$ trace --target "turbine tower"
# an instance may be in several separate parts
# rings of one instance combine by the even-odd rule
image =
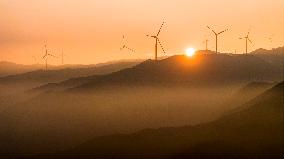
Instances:
[[[166,53],[163,46],[160,41],[159,38],[158,39],[160,33],[162,29],[164,24],[166,23],[164,22],[163,21],[162,25],[161,25],[159,30],[157,34],[155,35],[151,35],[153,36],[147,35],[147,36],[155,39],[155,59],[157,62],[158,54],[158,44],[159,44],[163,52]]]
[[[249,31],[246,36],[238,39],[245,39],[246,51],[246,55],[248,52],[248,40],[252,45],[252,41],[249,39],[249,35],[250,33]]]
[[[119,49],[122,51],[124,49],[126,49],[132,52],[135,52],[135,50],[130,48],[126,45],[126,39],[124,34],[123,37],[123,46]]]
[[[206,39],[203,43],[205,43],[205,46],[207,52],[208,50],[208,41],[210,40]]]
[[[64,57],[68,55],[64,54],[63,49],[62,48],[61,57],[61,63],[63,66],[64,62]]]
[[[57,57],[49,53],[48,52],[47,46],[45,44],[45,53],[43,57],[41,58],[45,59],[46,69],[47,71],[48,67],[48,57],[55,57],[55,58]]]
[[[208,26],[206,27],[211,30],[215,35],[216,41],[216,53],[218,53],[218,36],[223,33],[229,30],[227,29],[226,29],[218,33],[216,32]]]

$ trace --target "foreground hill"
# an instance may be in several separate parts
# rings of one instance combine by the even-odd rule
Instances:
[[[284,101],[283,99],[284,81],[260,95],[244,105],[242,109],[224,116],[217,120],[209,123],[193,126],[174,128],[147,129],[139,132],[127,135],[121,134],[99,137],[78,146],[72,149],[48,155],[38,155],[33,157],[29,157],[29,159],[35,158],[40,159],[64,159],[79,158],[83,159],[98,158],[110,159],[119,158],[208,158],[242,158],[253,159],[268,158],[279,159],[284,157],[283,147],[284,145],[283,140],[284,120],[283,122]]]

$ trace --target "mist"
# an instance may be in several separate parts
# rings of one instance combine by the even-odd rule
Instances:
[[[5,147],[12,150],[19,155],[25,155],[37,153],[47,153],[66,149],[98,136],[120,133],[130,133],[147,128],[174,127],[189,125],[194,125],[214,120],[223,114],[237,107],[235,100],[233,105],[230,101],[234,99],[234,95],[239,92],[242,85],[232,85],[217,88],[201,87],[184,87],[116,87],[111,87],[90,93],[50,92],[39,94],[30,93],[21,98],[17,98],[20,102],[10,107],[6,108],[1,114],[1,130],[7,130],[5,134],[0,136],[6,139],[10,139]],[[267,88],[267,86],[249,93],[245,99],[238,102],[238,104],[244,103]]]

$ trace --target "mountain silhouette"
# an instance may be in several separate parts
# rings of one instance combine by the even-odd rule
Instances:
[[[80,158],[84,159],[97,158],[111,159],[118,158],[195,158],[242,158],[253,159],[272,158],[277,159],[283,158],[284,154],[283,149],[284,144],[283,139],[284,122],[283,117],[284,103],[283,99],[284,81],[253,99],[244,105],[242,110],[232,112],[212,122],[207,123],[194,126],[188,126],[173,128],[147,129],[131,134],[120,134],[98,137],[91,140],[69,150],[47,155],[37,155],[33,157],[26,157],[30,159],[36,158],[39,159],[62,159],[66,158],[70,159]]]
[[[236,108],[242,105],[248,101],[249,101],[255,97],[262,93],[266,90],[271,88],[272,87],[278,83],[262,82],[250,82],[237,90],[231,97],[232,98],[227,99],[227,101],[224,101],[224,105],[233,106]],[[227,107],[229,112],[232,109],[234,108],[231,107]]]
[[[284,71],[283,68],[284,70],[284,60],[283,62],[284,56],[284,47],[277,47],[279,48],[274,48],[271,50],[262,49],[258,49],[250,53],[252,55],[258,57],[271,64],[280,68]]]
[[[242,55],[226,54],[216,54],[211,51],[197,51],[196,56],[191,58],[182,55],[178,55],[165,58],[158,61],[147,60],[136,66],[112,73],[106,75],[98,76],[80,77],[71,79],[58,83],[52,83],[38,87],[34,90],[62,90],[70,88],[74,88],[73,91],[86,91],[95,90],[98,88],[105,88],[115,86],[162,86],[179,85],[183,86],[202,85],[211,85],[243,83],[245,84],[256,81],[267,81],[271,82],[276,81],[280,82],[283,78],[283,69],[280,64],[279,60],[283,62],[276,54],[272,54],[272,50],[268,50],[263,53],[262,49],[247,55],[241,54]],[[277,59],[278,60],[266,61],[262,55],[268,56],[273,59]],[[283,48],[279,48],[280,52],[284,54]]]
[[[0,77],[6,76],[10,75],[23,73],[37,70],[42,68],[45,66],[38,65],[40,64],[30,65],[26,65],[18,64],[10,62],[4,61],[0,61]]]
[[[174,56],[158,61],[148,60],[136,66],[106,75],[97,77],[92,80],[73,89],[73,91],[95,90],[98,88],[103,88],[117,86],[160,86],[180,85],[185,86],[199,86],[197,85],[215,86],[227,84],[244,83],[255,81],[281,81],[283,78],[282,69],[267,62],[258,57],[251,55],[242,55],[220,54],[211,54],[200,52],[191,58],[181,55]]]

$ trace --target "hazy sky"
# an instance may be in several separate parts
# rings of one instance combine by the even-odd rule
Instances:
[[[46,43],[53,54],[60,54],[62,48],[67,55],[65,63],[82,63],[87,64],[129,58],[148,58],[154,56],[154,40],[146,37],[146,34],[155,34],[158,30],[163,20],[167,22],[161,34],[160,38],[168,54],[182,54],[186,48],[191,47],[198,49],[204,49],[203,41],[207,38],[209,39],[209,48],[214,50],[214,36],[206,27],[207,24],[218,31],[229,28],[229,31],[220,36],[220,40],[219,47],[221,52],[232,52],[236,49],[238,53],[244,52],[245,43],[237,38],[245,35],[250,28],[251,32],[251,38],[255,44],[255,47],[250,46],[249,51],[260,47],[267,48],[284,46],[284,0],[0,0],[0,61],[3,60],[27,64],[34,63],[32,56],[36,56],[39,62],[43,63],[42,57],[44,52],[44,44]],[[122,44],[122,36],[124,33],[127,37],[127,44],[137,51],[133,53],[118,50]],[[50,63],[55,64],[60,64],[60,59],[50,59]],[[274,35],[271,43],[267,37]]]

